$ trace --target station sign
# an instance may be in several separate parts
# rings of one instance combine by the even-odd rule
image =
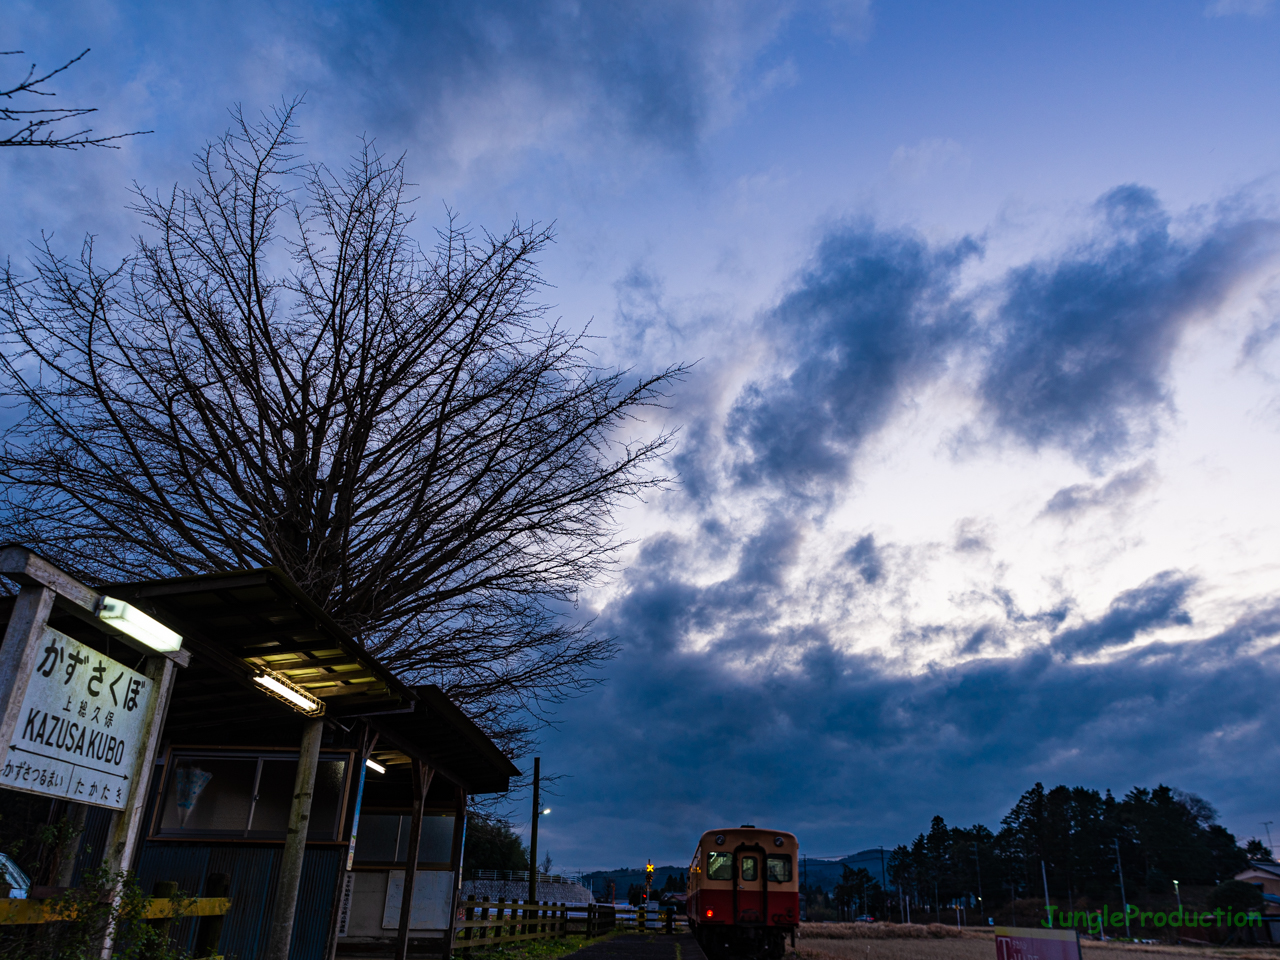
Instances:
[[[0,773],[0,787],[123,811],[146,750],[144,741],[151,704],[160,691],[152,680],[49,626],[45,626],[20,711]]]

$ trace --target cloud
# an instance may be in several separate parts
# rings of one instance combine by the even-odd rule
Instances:
[[[853,455],[864,441],[889,420],[905,392],[936,374],[954,343],[970,328],[969,314],[951,296],[959,267],[980,248],[970,239],[933,248],[911,233],[882,231],[863,224],[831,231],[820,243],[813,265],[801,275],[795,289],[764,319],[765,330],[780,347],[785,373],[750,383],[737,398],[727,420],[726,433],[737,452],[736,477],[744,486],[773,486],[795,492],[821,493],[847,477]]]
[[[1239,15],[1256,18],[1264,16],[1269,12],[1273,4],[1273,0],[1214,0],[1205,7],[1205,16],[1210,17],[1221,17]]]
[[[872,585],[880,581],[884,575],[884,561],[875,543],[874,534],[865,534],[844,555],[845,560],[855,569],[866,584]]]
[[[890,160],[891,171],[910,180],[920,180],[937,171],[950,167],[968,167],[969,156],[960,144],[949,138],[932,138],[923,140],[912,146],[901,145],[894,152]]]
[[[1060,633],[1053,640],[1053,648],[1068,655],[1089,654],[1106,648],[1130,643],[1140,634],[1164,627],[1190,625],[1192,621],[1183,604],[1197,580],[1176,570],[1167,570],[1155,575],[1138,587],[1121,593],[1111,603],[1106,613],[1101,617]]]
[[[574,831],[555,840],[563,859],[596,866],[600,844],[626,825],[628,811],[663,807],[662,823],[645,829],[657,856],[674,861],[699,831],[720,822],[769,822],[797,831],[808,848],[836,854],[909,839],[939,813],[951,821],[996,824],[1017,796],[1037,779],[1121,790],[1158,780],[1200,793],[1234,813],[1238,791],[1255,794],[1280,772],[1280,757],[1265,733],[1280,720],[1280,706],[1273,694],[1280,672],[1280,602],[1266,598],[1222,631],[1200,639],[1121,649],[1104,664],[1065,659],[1031,639],[1045,624],[1026,620],[988,623],[968,636],[974,651],[1013,653],[907,673],[881,656],[845,648],[819,624],[797,625],[777,609],[778,594],[696,587],[669,572],[669,558],[650,554],[627,574],[629,589],[603,618],[626,646],[618,669],[628,677],[566,708],[567,727],[589,718],[595,734],[555,740],[551,765],[582,770],[611,770],[610,778],[584,778],[574,785]],[[1063,634],[1078,650],[1186,621],[1182,603],[1193,581],[1171,570],[1121,594],[1099,620]],[[709,623],[724,628],[711,642],[686,642]]]
[[[989,521],[985,521],[975,518],[963,518],[955,524],[955,533],[954,550],[963,553],[976,553],[987,552],[991,550],[992,525]]]
[[[1123,505],[1151,486],[1156,480],[1155,464],[1149,461],[1143,465],[1115,473],[1104,485],[1076,484],[1058,490],[1045,505],[1041,515],[1060,516],[1070,519],[1090,510],[1106,507],[1117,507]]]
[[[1173,408],[1167,379],[1173,354],[1187,325],[1222,304],[1235,285],[1275,254],[1276,222],[1259,220],[1226,220],[1213,224],[1202,236],[1188,240],[1174,236],[1168,216],[1149,189],[1131,185],[1114,188],[1096,203],[1100,224],[1094,239],[1059,257],[1019,267],[1005,280],[993,332],[996,343],[978,387],[981,400],[997,428],[1034,449],[1058,446],[1096,469],[1112,459],[1149,446],[1158,434],[1161,417]]]

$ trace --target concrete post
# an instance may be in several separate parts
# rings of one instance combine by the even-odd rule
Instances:
[[[303,862],[324,723],[321,718],[307,720],[304,726],[288,826],[278,879],[275,902],[270,922],[264,960],[288,960]]]

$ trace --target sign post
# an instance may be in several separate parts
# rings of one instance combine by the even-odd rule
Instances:
[[[22,585],[0,647],[0,786],[115,810],[102,864],[112,876],[130,867],[137,844],[148,786],[177,666],[186,666],[191,655],[181,648],[182,638],[137,609],[101,595],[22,546],[0,547],[0,573]],[[47,625],[55,603],[63,610],[146,655],[145,673],[138,672]],[[110,955],[112,932],[107,932],[102,956]]]

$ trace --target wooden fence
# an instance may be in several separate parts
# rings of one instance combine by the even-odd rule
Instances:
[[[469,956],[472,949],[478,950],[518,941],[562,937],[572,934],[582,934],[590,938],[617,930],[645,930],[667,934],[685,931],[685,919],[669,907],[633,907],[598,904],[571,905],[562,903],[478,899],[473,894],[460,904],[460,915],[455,928],[455,947],[464,956]]]

